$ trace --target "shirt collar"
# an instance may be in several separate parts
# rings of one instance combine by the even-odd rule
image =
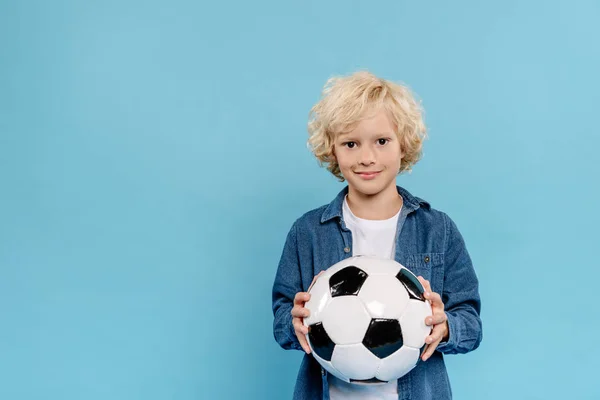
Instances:
[[[344,198],[348,193],[348,185],[345,188],[341,190],[335,198],[325,209],[321,217],[321,223],[324,223],[334,218],[342,218],[342,210]],[[415,211],[422,206],[428,209],[430,208],[430,204],[426,201],[412,195],[405,189],[399,186],[396,186],[399,194],[403,199],[403,207],[407,209],[408,213]]]

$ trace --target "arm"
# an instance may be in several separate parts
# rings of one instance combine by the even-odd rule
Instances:
[[[292,318],[291,311],[293,307],[294,298],[297,292],[302,292],[300,267],[298,255],[296,222],[294,223],[287,236],[275,278],[272,291],[272,306],[274,318],[273,327],[274,338],[281,347],[285,349],[290,349],[303,350],[296,335],[292,322]]]
[[[449,333],[446,341],[442,342],[438,345],[437,350],[446,354],[466,353],[476,349],[482,340],[482,322],[480,318],[481,303],[478,286],[478,280],[463,238],[456,225],[448,216],[444,214],[446,222],[445,274],[442,298],[447,318]]]

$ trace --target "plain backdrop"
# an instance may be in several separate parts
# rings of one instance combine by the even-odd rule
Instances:
[[[422,161],[397,182],[452,217],[463,234],[480,280],[484,340],[474,353],[446,357],[455,399],[600,399],[597,303],[600,182],[598,121],[600,98],[600,4],[596,1],[394,1],[212,2],[190,1],[0,1],[0,398],[10,400],[290,399],[302,353],[279,349],[272,336],[271,287],[284,241],[292,222],[306,211],[331,201],[344,186],[318,165],[306,147],[308,114],[327,78],[364,69],[411,87],[423,102],[429,134]]]

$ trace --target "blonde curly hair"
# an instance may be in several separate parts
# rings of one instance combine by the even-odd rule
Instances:
[[[322,166],[327,163],[327,169],[340,181],[344,181],[334,155],[334,143],[337,136],[342,133],[349,131],[360,121],[371,116],[383,108],[387,113],[395,127],[403,156],[398,174],[411,170],[413,165],[421,158],[423,141],[426,137],[426,129],[423,119],[424,111],[407,86],[380,78],[367,71],[360,71],[348,76],[338,76],[328,79],[321,94],[321,98],[311,109],[309,115],[308,129],[309,137],[307,145]]]

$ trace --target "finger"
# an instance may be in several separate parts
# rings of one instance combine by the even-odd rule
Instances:
[[[434,343],[438,343],[442,340],[445,330],[443,325],[436,325],[432,330],[429,336],[427,336],[425,342],[428,344]]]
[[[431,285],[430,287],[430,282],[428,280],[422,279],[422,281],[421,282],[426,292],[432,292]]]
[[[426,290],[424,294],[425,299],[428,300],[433,310],[438,309],[443,310],[444,308],[444,304],[439,294],[435,292]]]
[[[301,305],[301,306],[310,299],[310,294],[305,292],[298,292],[295,296],[294,300],[294,304],[297,305]]]
[[[312,281],[307,291],[307,292],[310,291],[316,281],[320,275],[324,273],[326,271],[321,271],[315,276],[314,276]]]
[[[310,354],[311,352],[311,350],[306,338],[304,335],[299,335],[298,338],[300,344],[302,348],[305,352],[306,354]]]
[[[429,300],[431,293],[433,292],[431,288],[430,283],[429,281],[422,278],[421,277],[420,281],[423,287],[424,291],[423,295],[424,295],[425,298]]]
[[[432,354],[433,354],[434,348],[430,345],[429,344],[421,357],[423,361],[427,361]]]
[[[298,306],[296,306],[292,308],[291,313],[293,317],[300,318],[307,318],[310,314],[310,310],[309,310],[306,308]]]
[[[431,306],[434,313],[437,312],[444,311],[444,304],[439,294],[435,292],[426,292],[425,294],[425,298],[429,301]]]
[[[425,347],[421,355],[421,358],[424,362],[425,360],[425,355],[427,352],[430,346],[429,344],[425,344]]]
[[[447,316],[445,312],[441,311],[442,312],[434,312],[431,316],[427,316],[425,319],[425,324],[429,326],[437,325],[442,324],[447,321]]]
[[[308,334],[308,327],[307,327],[303,324],[302,320],[298,318],[294,318],[292,323],[297,334],[301,334],[303,335]]]
[[[448,319],[446,313],[442,310],[438,312],[434,312],[432,317],[433,321],[433,325],[437,326],[438,325],[444,324],[447,320]]]
[[[422,360],[425,361],[431,356],[437,347],[437,346],[440,342],[440,340],[435,340],[430,343],[429,342],[422,356]],[[430,339],[430,337],[427,338]]]
[[[313,280],[313,284],[325,271],[324,270],[320,271],[316,276],[314,276]]]
[[[309,346],[305,335],[308,333],[308,328],[301,323],[298,319],[294,319],[296,320],[293,322],[296,333],[296,335],[301,346],[304,351],[309,355],[311,351]]]

